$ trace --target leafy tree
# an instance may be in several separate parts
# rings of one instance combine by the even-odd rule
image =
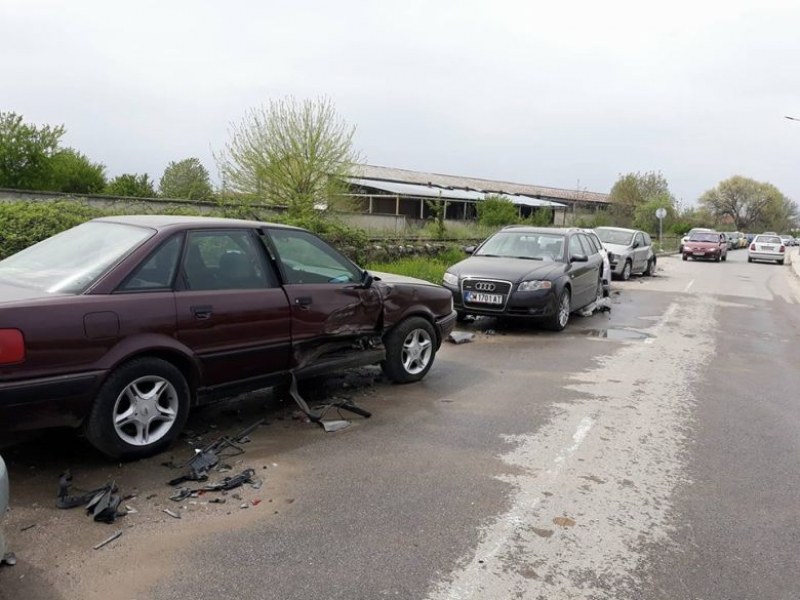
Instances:
[[[476,208],[479,224],[492,227],[497,227],[518,223],[518,209],[511,200],[497,196],[486,196],[484,199],[476,203]]]
[[[0,112],[0,187],[19,189],[47,189],[50,182],[51,170],[51,158],[56,153],[60,139],[65,132],[64,126],[37,126],[23,122],[22,116],[12,112]]]
[[[122,174],[112,179],[105,188],[105,193],[114,196],[120,196],[150,198],[156,197],[156,193],[152,182],[147,174]]]
[[[213,191],[208,172],[198,158],[188,158],[178,162],[170,162],[166,168],[159,182],[159,192],[162,197],[179,199],[200,200],[207,200],[213,198]]]
[[[674,206],[674,199],[669,189],[666,179],[661,173],[653,172],[623,174],[614,185],[611,190],[609,197],[611,204],[611,212],[617,222],[621,224],[633,224],[637,216],[637,210],[652,201],[666,202]]]
[[[789,229],[797,207],[783,195],[774,185],[740,176],[734,176],[721,182],[700,197],[699,203],[719,220],[726,220],[732,223],[733,228],[738,231],[754,231],[774,227],[776,231]]]
[[[677,211],[671,198],[667,196],[656,196],[637,207],[634,211],[634,224],[635,228],[653,232],[657,232],[659,228],[659,221],[655,214],[658,208],[664,208],[667,212],[663,222],[664,230],[668,229],[670,225],[677,215]]]
[[[346,190],[344,178],[350,175],[353,167],[360,159],[352,144],[355,129],[339,117],[331,101],[324,98],[299,102],[291,96],[250,110],[239,124],[232,127],[230,140],[222,153],[215,156],[222,174],[224,191],[288,208],[289,215],[300,217],[309,216],[331,207]]]
[[[50,183],[47,187],[48,190],[70,193],[83,194],[101,193],[106,188],[105,166],[99,163],[93,163],[83,154],[71,148],[66,148],[55,153],[50,160]]]
[[[433,200],[426,200],[425,203],[431,212],[431,216],[435,225],[436,238],[443,239],[445,236],[447,231],[445,218],[446,216],[446,200],[442,199],[440,191],[438,198]]]

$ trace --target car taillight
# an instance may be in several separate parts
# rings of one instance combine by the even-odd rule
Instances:
[[[779,252],[784,253],[785,251],[785,246],[781,245],[779,251]]]
[[[0,364],[10,364],[22,362],[25,358],[25,351],[24,338],[22,332],[16,329],[0,329]]]
[[[757,250],[756,249],[756,245],[753,243],[751,244],[749,249],[753,251]]]

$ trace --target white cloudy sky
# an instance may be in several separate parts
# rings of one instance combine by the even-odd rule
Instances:
[[[688,204],[723,178],[738,174],[773,183],[800,202],[797,159],[800,148],[800,123],[782,118],[800,113],[800,0],[676,0],[656,3],[645,0],[478,1],[474,0],[333,1],[177,0],[96,1],[2,0],[0,7],[0,110],[17,112],[36,123],[65,124],[65,142],[108,166],[108,173],[146,172],[158,180],[167,162],[197,155],[215,175],[212,152],[224,146],[230,123],[239,121],[246,110],[272,98],[329,96],[344,119],[357,126],[356,146],[371,164],[607,192],[620,173],[654,170],[664,172],[676,196]]]

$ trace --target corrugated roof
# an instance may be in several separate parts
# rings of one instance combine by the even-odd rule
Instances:
[[[561,208],[567,206],[562,203],[519,195],[441,187],[433,185],[414,184],[370,179],[356,178],[346,178],[349,183],[363,187],[393,194],[416,197],[433,198],[439,197],[449,200],[466,200],[477,201],[482,200],[489,196],[498,196],[510,200],[513,204],[537,207]]]
[[[357,165],[352,169],[352,174],[355,178],[399,183],[437,186],[444,189],[456,188],[468,191],[478,191],[507,194],[512,196],[521,195],[535,199],[541,198],[559,200],[600,203],[605,204],[609,203],[608,194],[581,190],[574,190],[470,177],[465,177],[416,171],[372,165]]]

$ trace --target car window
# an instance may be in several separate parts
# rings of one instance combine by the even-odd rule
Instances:
[[[569,242],[569,250],[570,258],[577,255],[583,255],[587,254],[587,253],[580,241],[580,235],[576,234],[570,237]]]
[[[284,229],[275,229],[268,232],[277,252],[278,261],[281,265],[286,283],[293,284],[316,283],[357,283],[361,281],[362,273],[355,265],[333,248],[319,238],[305,231]]]
[[[647,246],[651,246],[652,244],[651,238],[650,238],[649,234],[645,233],[643,233],[644,243]]]
[[[183,237],[182,235],[175,235],[156,250],[137,268],[130,275],[120,287],[119,291],[139,291],[171,289],[177,268]]]
[[[585,238],[589,243],[592,250],[593,251],[589,253],[597,253],[601,252],[601,246],[596,236],[590,233],[586,233]]]
[[[276,279],[269,269],[262,250],[251,233],[244,230],[227,230],[223,231],[196,231],[189,233],[183,265],[183,274],[186,286],[190,290],[256,289],[277,286]]]
[[[560,234],[544,233],[526,231],[513,230],[498,232],[483,243],[473,255],[477,256],[500,257],[555,261],[563,260],[564,246],[564,236]]]
[[[635,235],[635,243],[638,243],[639,247],[643,247],[645,245],[644,243],[644,239],[642,233],[640,232]]]
[[[595,231],[600,239],[604,242],[610,244],[614,244],[628,246],[632,244],[633,236],[632,232],[598,228]]]
[[[780,238],[776,236],[768,236],[760,235],[755,237],[753,241],[757,243],[770,244],[780,244],[781,242]]]

